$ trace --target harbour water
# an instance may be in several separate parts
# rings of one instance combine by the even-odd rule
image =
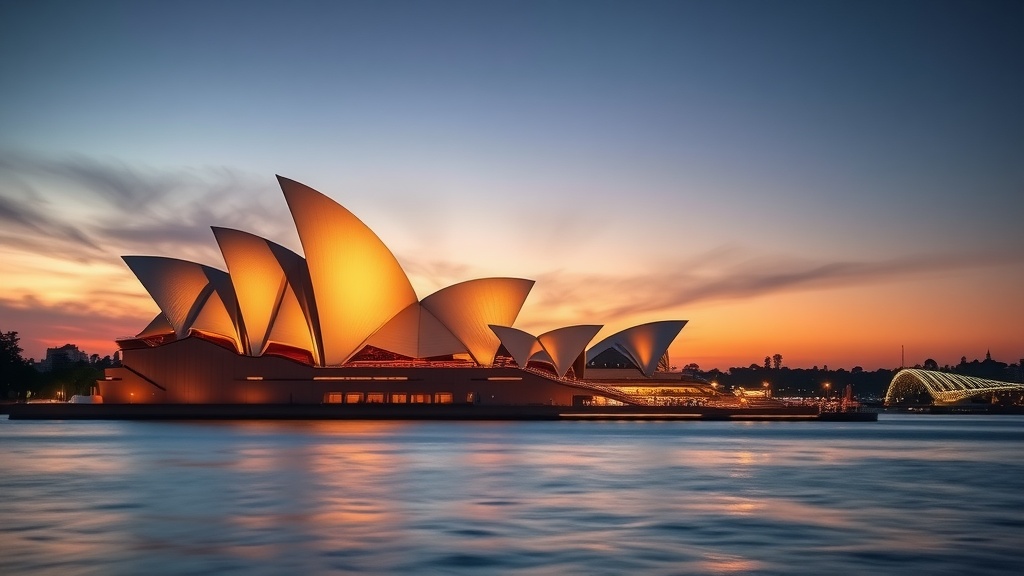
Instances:
[[[744,422],[238,422],[12,421],[0,416],[0,574],[281,574],[285,573],[528,574],[819,574],[916,573],[939,574],[1018,574],[1024,559],[1024,416],[915,415],[883,414],[878,423]]]

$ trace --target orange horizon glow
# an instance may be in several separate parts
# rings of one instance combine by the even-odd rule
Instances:
[[[672,365],[679,368],[694,362],[704,369],[761,365],[765,356],[782,353],[784,366],[796,368],[825,367],[850,369],[859,365],[866,370],[899,368],[903,351],[908,367],[934,358],[940,366],[982,358],[990,351],[994,359],[1015,364],[1024,353],[1024,338],[1016,331],[1015,318],[1024,317],[1019,300],[1015,309],[1005,310],[999,298],[965,301],[953,314],[939,315],[930,312],[974,285],[971,278],[951,278],[925,296],[918,291],[919,283],[911,280],[875,286],[805,290],[746,299],[699,303],[674,314],[690,320],[669,349]],[[113,339],[137,334],[159,310],[126,268],[119,275],[104,273],[112,285],[123,286],[115,294],[105,295],[78,287],[91,281],[92,276],[41,274],[38,283],[45,290],[31,291],[26,288],[34,283],[24,274],[17,275],[21,299],[5,301],[8,317],[23,318],[22,324],[5,322],[1,329],[18,331],[25,357],[42,359],[46,348],[72,343],[87,353],[105,356],[117,349]],[[538,332],[552,329],[551,314],[528,298],[515,326]],[[627,317],[606,325],[591,344],[620,329],[650,318]],[[76,301],[67,295],[81,291],[84,299]],[[672,317],[672,310],[659,315]],[[30,321],[36,315],[43,321]]]
[[[513,325],[534,335],[585,322],[604,325],[590,344],[628,327],[661,320],[689,321],[669,349],[672,367],[696,363],[704,370],[761,365],[764,357],[782,353],[784,366],[797,368],[892,369],[902,365],[912,366],[933,358],[940,366],[982,358],[989,351],[995,359],[1014,364],[1024,356],[1024,304],[1016,288],[1024,283],[1024,266],[1014,267],[1014,260],[991,259],[958,267],[924,266],[911,260],[856,266],[835,276],[809,274],[809,281],[785,283],[790,276],[800,276],[799,263],[776,260],[771,263],[782,270],[753,265],[726,250],[703,258],[681,257],[678,271],[643,273],[636,268],[595,274],[566,266],[561,257],[546,258],[543,253],[525,262],[517,250],[509,249],[496,263],[490,248],[478,255],[479,243],[465,239],[467,262],[457,263],[423,260],[400,233],[395,242],[404,258],[395,259],[383,241],[346,209],[339,207],[345,220],[358,223],[362,237],[378,257],[353,260],[349,273],[387,262],[385,277],[411,287],[387,296],[396,309],[423,294],[434,292],[423,304],[475,284],[466,277],[515,276],[538,279]],[[57,250],[42,254],[12,246],[0,246],[0,272],[8,283],[0,301],[4,331],[18,331],[25,357],[43,358],[46,348],[72,343],[87,353],[105,356],[117,349],[113,339],[137,334],[160,309],[120,260],[118,252],[149,252],[111,243],[101,253],[70,259]],[[328,242],[314,241],[325,277],[334,279],[338,274]],[[200,259],[217,269],[226,269],[212,237],[198,245],[213,254]],[[498,340],[488,331],[485,335],[465,334],[460,338],[480,341],[480,351]],[[331,231],[321,210],[306,210],[305,219]],[[445,323],[486,328],[459,312]],[[618,241],[606,247],[606,258],[631,247]],[[325,303],[319,301],[321,317],[337,333],[344,323],[324,317]],[[488,312],[514,318],[515,309]],[[651,343],[637,342],[642,357]],[[163,246],[156,252],[178,252],[173,246]],[[340,234],[336,240],[350,243],[350,235]],[[190,245],[182,253],[196,252],[199,247]]]

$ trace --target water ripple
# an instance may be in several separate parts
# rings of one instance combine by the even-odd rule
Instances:
[[[862,573],[1013,574],[1024,559],[1020,540],[1024,502],[1024,418],[886,415],[877,423],[582,422],[466,423],[426,422],[32,422],[0,420],[0,534],[3,574],[278,574],[282,573],[589,574],[791,574]]]

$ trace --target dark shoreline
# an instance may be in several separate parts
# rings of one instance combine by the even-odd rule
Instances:
[[[827,413],[819,414],[815,408],[793,407],[752,410],[693,407],[636,407],[496,406],[459,404],[451,405],[435,405],[239,404],[77,404],[32,403],[9,405],[10,420],[713,420],[724,421],[789,420],[814,421],[877,421],[877,413],[867,412]]]

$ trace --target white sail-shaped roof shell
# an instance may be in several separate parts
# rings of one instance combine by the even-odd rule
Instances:
[[[192,330],[220,336],[233,342],[237,350],[242,351],[243,331],[230,278],[225,272],[196,263],[172,258],[149,256],[124,256],[124,260],[158,305],[178,338],[183,338]]]
[[[198,314],[198,309],[192,312],[200,297],[209,286],[209,280],[201,265],[191,262],[170,258],[147,256],[124,256],[123,259],[157,304],[172,327],[177,337],[181,338],[187,335],[189,322]]]
[[[549,355],[558,376],[564,377],[575,361],[584,351],[586,347],[603,326],[599,325],[575,325],[552,330],[537,337],[538,341]]]
[[[436,317],[418,302],[409,306],[393,318],[384,326],[368,339],[367,344],[402,355],[414,358],[425,358],[463,353],[468,353],[466,346]]]
[[[662,356],[666,353],[667,349],[688,321],[685,320],[670,320],[643,324],[631,327],[614,334],[604,339],[587,351],[587,362],[591,361],[599,354],[610,348],[614,348],[625,355],[636,364],[639,369],[647,376],[652,376]]]
[[[248,337],[248,352],[257,357],[265,352],[272,339],[277,343],[309,351],[314,358],[319,359],[316,343],[316,326],[310,314],[312,299],[307,272],[303,258],[284,247],[256,235],[232,229],[213,227],[213,231],[220,247],[232,281]]]
[[[421,305],[432,314],[461,341],[476,363],[483,366],[492,366],[495,353],[502,343],[488,325],[507,326],[513,324],[534,283],[532,280],[513,278],[484,278],[462,282],[442,289],[423,299]]]
[[[361,349],[367,339],[393,317],[418,300],[405,273],[392,253],[370,229],[349,211],[326,196],[307,186],[279,176],[279,181],[294,220],[306,259],[317,307],[325,365],[341,365]]]
[[[520,367],[526,367],[529,360],[535,354],[543,350],[543,348],[537,338],[531,334],[516,328],[506,326],[490,325],[489,327],[499,339],[501,343]]]

